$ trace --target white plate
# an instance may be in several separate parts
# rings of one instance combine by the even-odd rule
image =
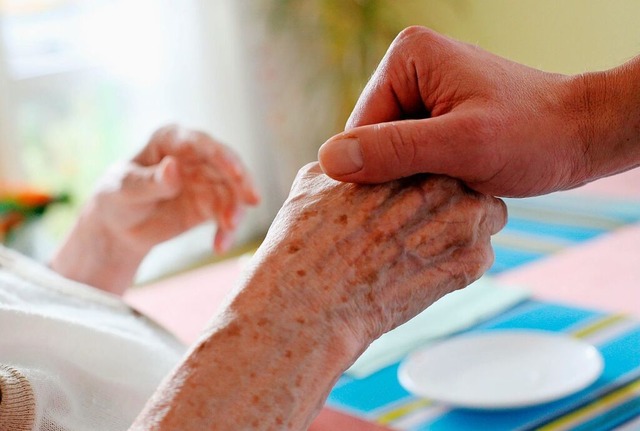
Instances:
[[[550,332],[521,330],[496,330],[455,337],[411,354],[401,363],[398,373],[399,381],[408,391],[420,396],[457,407],[480,409],[499,409],[525,407],[559,399],[586,387],[597,379],[603,370],[603,359],[597,349],[591,345],[570,336]]]

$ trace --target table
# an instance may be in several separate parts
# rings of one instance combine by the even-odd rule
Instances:
[[[566,303],[611,312],[630,314],[640,319],[640,222],[626,225],[574,246],[568,247],[544,258],[495,275],[495,279],[505,284],[525,286],[531,290],[535,298]],[[128,302],[166,327],[187,343],[193,342],[227,292],[232,288],[242,268],[242,258],[236,258],[200,268],[131,290],[125,298]],[[627,173],[593,183],[575,192],[594,197],[605,196],[640,201],[640,168]],[[325,408],[311,427],[313,431],[344,429],[355,431],[378,431],[387,429],[330,409]]]

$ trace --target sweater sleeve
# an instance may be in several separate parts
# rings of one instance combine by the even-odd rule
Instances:
[[[0,430],[25,431],[32,431],[35,423],[35,416],[36,410],[34,393],[30,384],[26,377],[14,368],[0,364]]]

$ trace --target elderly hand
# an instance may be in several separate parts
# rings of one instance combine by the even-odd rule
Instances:
[[[96,195],[95,201],[105,225],[133,247],[143,247],[147,250],[158,243],[171,238],[205,221],[212,220],[217,221],[217,232],[213,243],[216,252],[224,252],[230,244],[231,235],[237,227],[246,207],[258,204],[259,196],[245,168],[235,154],[227,147],[204,133],[173,126],[160,129],[154,133],[149,142],[131,162],[107,174]]]
[[[489,237],[503,227],[506,217],[505,205],[499,200],[473,192],[457,181],[444,176],[419,176],[380,185],[360,185],[337,182],[324,175],[316,163],[301,169],[287,201],[276,218],[236,292],[180,365],[158,390],[130,431],[180,429],[185,431],[210,429],[305,430],[319,410],[335,381],[376,337],[408,320],[445,294],[465,286],[480,276],[493,260]]]
[[[531,196],[574,187],[595,179],[640,165],[640,93],[636,90],[640,76],[640,57],[618,68],[605,72],[568,76],[544,72],[515,63],[487,52],[476,46],[458,42],[424,28],[412,27],[402,32],[393,43],[362,94],[347,124],[345,132],[331,138],[319,150],[319,159],[325,173],[339,180],[368,183],[381,182],[418,173],[439,173],[462,179],[473,189],[496,196]]]
[[[292,296],[309,307],[308,312],[320,320],[327,319],[353,333],[356,340],[372,340],[414,316],[445,294],[468,285],[479,277],[494,261],[489,237],[501,229],[506,221],[506,208],[500,200],[471,191],[458,181],[445,176],[429,175],[415,176],[380,185],[360,185],[337,182],[324,175],[316,163],[301,169],[290,195],[274,222],[265,240],[267,266],[274,285],[288,292],[278,292],[283,296]]]
[[[216,252],[223,252],[229,247],[232,236],[247,206],[257,204],[260,198],[246,171],[235,154],[230,149],[204,133],[169,125],[154,133],[147,145],[129,162],[116,165],[106,173],[68,238],[51,262],[51,267],[69,278],[84,282],[119,294],[130,285],[141,260],[155,245],[174,237],[203,222],[213,219],[217,224],[217,231],[213,242]],[[94,267],[99,262],[102,269]]]

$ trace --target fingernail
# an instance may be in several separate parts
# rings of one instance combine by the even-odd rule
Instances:
[[[234,229],[238,227],[244,216],[244,210],[240,207],[235,210],[232,214],[229,219],[231,227]]]
[[[341,139],[330,140],[324,143],[320,148],[318,156],[322,167],[325,172],[332,175],[345,175],[357,172],[362,169],[364,163],[360,144],[357,138],[345,138]]]
[[[154,174],[154,180],[159,183],[166,182],[174,182],[178,175],[177,167],[175,163],[170,158],[165,157],[159,164]]]
[[[234,240],[233,235],[229,234],[230,233],[226,233],[222,235],[219,241],[217,253],[221,254],[225,253],[230,250]]]
[[[251,195],[250,203],[256,205],[261,202],[261,196],[257,189],[256,189],[252,187],[250,191]]]

